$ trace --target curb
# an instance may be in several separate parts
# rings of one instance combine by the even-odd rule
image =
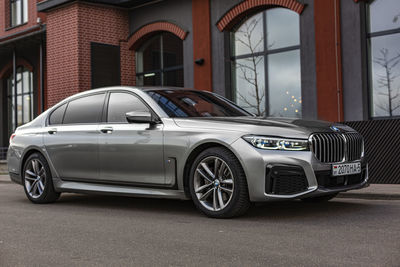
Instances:
[[[400,194],[392,194],[372,193],[341,193],[336,197],[339,198],[346,198],[361,199],[380,200],[400,200]]]

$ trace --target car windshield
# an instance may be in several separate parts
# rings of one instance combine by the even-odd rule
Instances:
[[[249,116],[253,115],[226,99],[217,95],[202,91],[187,90],[181,89],[175,89],[173,90],[150,90],[146,91],[170,117],[226,117]]]

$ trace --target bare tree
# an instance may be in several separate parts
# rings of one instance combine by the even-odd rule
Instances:
[[[395,102],[400,96],[400,88],[393,89],[394,81],[400,76],[399,74],[395,75],[393,70],[400,62],[400,54],[391,58],[388,57],[389,50],[386,48],[381,48],[380,51],[381,56],[374,59],[373,62],[384,68],[386,74],[380,75],[382,74],[377,74],[378,79],[377,82],[380,88],[385,88],[386,90],[382,92],[378,92],[378,95],[382,95],[387,97],[388,99],[387,103],[377,103],[376,106],[389,113],[389,116],[393,116],[393,112],[400,108],[400,101]]]
[[[250,100],[238,91],[237,92],[239,98],[247,105],[245,108],[252,108],[257,111],[257,115],[261,116],[265,115],[265,107],[263,103],[265,96],[265,91],[263,83],[259,84],[259,73],[257,72],[259,64],[263,61],[263,57],[258,57],[254,54],[262,49],[258,49],[264,44],[264,38],[262,34],[255,32],[259,23],[261,22],[262,16],[256,17],[244,23],[240,29],[236,32],[235,41],[241,44],[248,49],[249,53],[253,55],[248,58],[242,59],[246,62],[241,64],[239,61],[236,61],[236,67],[240,70],[241,74],[240,77],[249,84],[251,90],[249,94],[255,101]],[[253,38],[259,35],[258,40]]]

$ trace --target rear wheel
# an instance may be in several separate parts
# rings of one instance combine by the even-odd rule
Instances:
[[[210,217],[219,218],[228,218],[243,215],[248,209],[250,204],[246,179],[244,172],[238,159],[228,149],[217,147],[207,149],[198,155],[192,166],[190,174],[190,190],[191,196],[197,208]]]
[[[338,195],[338,193],[336,193],[334,194],[327,195],[321,196],[308,198],[302,199],[302,201],[307,202],[313,203],[317,203],[326,202],[332,199]]]
[[[59,198],[60,194],[54,190],[52,178],[49,166],[46,160],[42,155],[38,153],[34,153],[27,159],[24,165],[23,174],[23,183],[25,192],[28,199],[34,203],[39,204],[50,203],[54,202]]]

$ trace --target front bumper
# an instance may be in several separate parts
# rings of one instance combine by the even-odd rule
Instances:
[[[331,194],[362,188],[368,185],[368,166],[364,158],[361,161],[363,171],[357,182],[348,183],[351,177],[340,177],[343,181],[327,185],[320,176],[328,173],[328,177],[322,177],[325,179],[339,179],[337,178],[330,178],[331,164],[321,163],[316,159],[311,151],[270,151],[255,148],[240,138],[231,145],[234,151],[240,151],[237,155],[242,164],[247,178],[250,200],[256,202],[284,199],[298,199]],[[276,167],[282,167],[295,168],[301,171],[305,178],[305,182],[301,183],[298,173],[294,172],[292,176],[286,175],[287,179],[284,183],[289,184],[296,184],[298,190],[274,190],[270,189],[269,180],[270,172]]]

